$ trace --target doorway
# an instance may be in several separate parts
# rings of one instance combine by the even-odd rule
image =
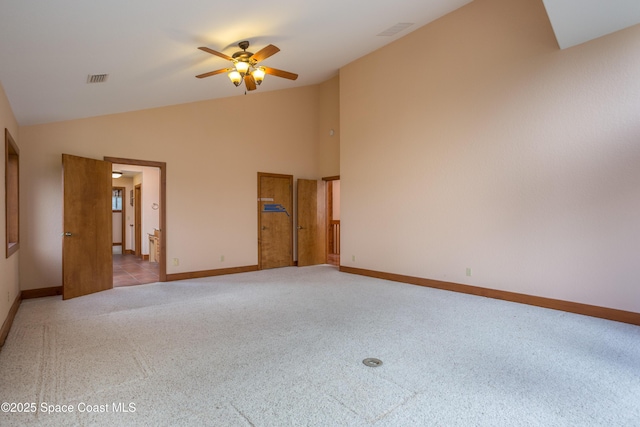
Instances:
[[[113,255],[114,286],[127,286],[131,285],[166,281],[166,250],[167,246],[166,231],[166,162],[160,162],[111,157],[105,157],[104,160],[112,163],[123,175],[129,178],[122,204],[129,204],[128,213],[123,216],[125,223],[125,234],[123,240],[123,255]],[[154,252],[151,263],[149,252],[151,248]]]
[[[159,210],[159,230],[166,230],[166,163],[109,157],[105,157],[103,161],[66,154],[62,154],[63,184],[63,207],[62,268],[63,273],[62,284],[63,300],[113,288],[113,208],[112,201],[114,185],[113,178],[113,164],[127,164],[157,168],[158,194],[159,203],[155,203],[153,209]],[[166,237],[162,245],[158,247],[158,277],[156,281],[166,281]],[[122,243],[126,244],[126,234]]]
[[[322,178],[327,182],[327,199],[326,206],[327,212],[326,216],[327,220],[327,263],[336,266],[340,266],[340,176]]]
[[[301,267],[327,263],[326,242],[326,182],[319,180],[297,179],[297,199],[296,203],[297,217],[296,235],[297,247],[297,265]]]
[[[142,191],[142,187],[140,183],[134,187],[134,209],[135,213],[134,218],[134,253],[136,257],[143,258],[142,245],[142,208],[141,203]]]
[[[126,187],[118,187],[114,186],[112,189],[112,213],[113,235],[113,254],[124,254],[125,250],[125,245],[126,235],[125,231],[126,217],[126,204],[124,200],[124,195],[126,191]]]

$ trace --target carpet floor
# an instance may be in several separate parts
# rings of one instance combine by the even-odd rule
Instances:
[[[0,402],[4,402],[0,414],[1,426],[115,425],[177,426],[640,426],[640,327],[530,306],[347,274],[326,265],[301,268],[285,268],[217,277],[118,288],[66,301],[53,297],[23,301],[0,356]],[[363,365],[363,359],[373,357],[384,362],[376,368]]]

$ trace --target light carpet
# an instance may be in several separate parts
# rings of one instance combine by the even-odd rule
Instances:
[[[23,301],[0,357],[0,399],[23,413],[0,412],[0,426],[65,425],[345,426],[640,426],[640,327],[541,308],[347,274],[326,266],[278,269],[209,278],[119,288],[66,301],[53,297]],[[383,360],[381,367],[367,367],[361,361],[369,356]]]

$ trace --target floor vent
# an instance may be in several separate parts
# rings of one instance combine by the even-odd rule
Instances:
[[[378,367],[382,365],[383,363],[382,361],[376,358],[367,358],[363,360],[363,364],[370,367]]]
[[[384,36],[388,37],[393,36],[406,29],[415,24],[413,23],[399,23],[389,28],[378,34],[376,35],[379,36]]]
[[[88,75],[87,82],[87,83],[91,84],[92,83],[103,83],[107,81],[108,75],[109,74],[97,74],[93,75]]]

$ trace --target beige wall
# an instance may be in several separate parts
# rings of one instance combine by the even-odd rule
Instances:
[[[559,50],[541,0],[476,0],[470,4],[343,68],[340,75],[342,265],[466,284],[640,312],[640,287],[638,283],[640,236],[640,25],[566,50]],[[414,61],[407,77],[398,80],[400,57]]]
[[[317,156],[319,163],[319,172],[321,177],[325,177],[336,176],[340,174],[340,126],[339,95],[339,75],[320,85],[319,103],[320,102],[318,126],[318,135],[319,135]],[[333,129],[333,135],[330,134]]]
[[[318,155],[318,122],[323,108],[337,108],[337,93],[335,105],[321,104],[321,97],[328,96],[324,87],[318,85],[274,92],[256,92],[249,95],[99,117],[20,128],[21,148],[24,152],[22,192],[29,209],[22,212],[21,287],[25,289],[59,286],[61,274],[61,154],[66,153],[99,159],[106,156],[167,162],[167,273],[177,273],[257,264],[257,172],[291,174],[297,177],[321,177]],[[327,160],[323,167],[333,173],[338,169]],[[172,264],[172,258],[179,258],[179,267]],[[219,261],[222,254],[226,261]]]
[[[6,232],[5,225],[6,221],[5,188],[4,182],[5,176],[5,128],[8,129],[12,137],[19,149],[21,148],[17,123],[5,93],[1,81],[0,83],[0,130],[2,137],[2,158],[0,161],[0,176],[3,183],[0,187],[0,239],[2,243],[2,249],[0,257],[0,328],[4,322],[12,305],[19,293],[19,261],[21,249],[8,258],[6,258]],[[20,152],[19,167],[22,168],[22,152]],[[20,173],[22,176],[23,172],[20,168]],[[18,184],[22,185],[22,181]],[[22,241],[22,234],[20,238]]]

